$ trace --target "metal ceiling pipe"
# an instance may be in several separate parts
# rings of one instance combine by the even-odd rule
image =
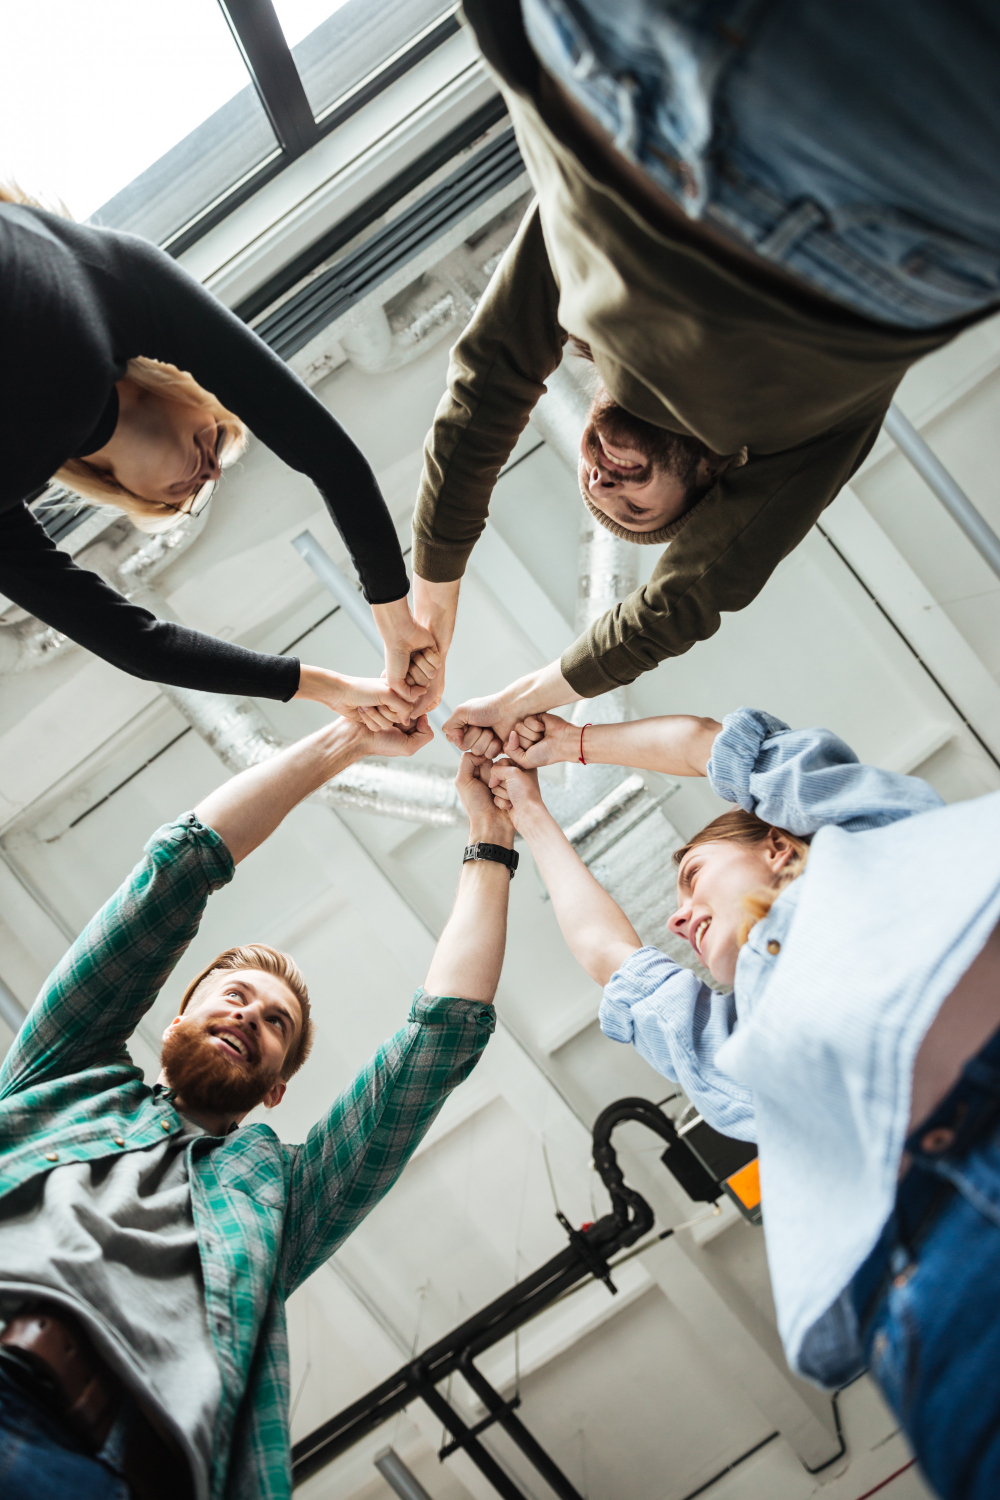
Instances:
[[[388,1447],[377,1453],[374,1459],[374,1466],[401,1500],[431,1500],[433,1499],[392,1447]]]
[[[13,623],[0,625],[0,675],[12,675],[27,671],[63,655],[77,644],[36,617],[29,616]]]
[[[401,765],[393,759],[369,757],[339,774],[315,793],[316,800],[333,809],[351,809],[432,826],[453,826],[461,822],[462,808],[452,777],[437,768],[415,768]],[[286,741],[279,737],[258,707],[249,699],[233,698],[160,684],[161,691],[232,774],[265,761],[285,747]]]
[[[886,415],[884,427],[897,446],[925,481],[993,572],[1000,577],[1000,538],[979,511],[898,406],[893,402]]]

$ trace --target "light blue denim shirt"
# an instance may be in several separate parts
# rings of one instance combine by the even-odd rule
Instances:
[[[718,794],[799,837],[815,835],[805,873],[783,892],[740,951],[733,995],[717,995],[655,948],[641,948],[610,978],[601,1006],[601,1027],[611,1039],[631,1043],[656,1070],[679,1083],[711,1125],[728,1135],[758,1141],[769,1264],[782,1336],[792,1368],[822,1384],[837,1385],[861,1369],[861,1352],[846,1291],[891,1211],[909,1114],[913,1063],[934,1014],[1000,919],[1000,793],[947,808],[925,781],[861,765],[849,747],[825,729],[794,731],[765,713],[743,708],[725,719],[707,768]]]

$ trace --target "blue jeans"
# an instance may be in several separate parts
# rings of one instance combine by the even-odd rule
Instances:
[[[852,1293],[870,1369],[906,1432],[928,1481],[942,1500],[995,1500],[1000,1494],[1000,1035],[970,1063],[950,1096],[906,1144],[914,1162],[900,1184],[895,1210],[871,1256],[854,1278]]]
[[[976,316],[1000,301],[1000,8],[989,0],[722,0],[521,0],[527,35],[541,61],[612,136],[616,144],[691,216],[723,231],[858,314],[895,327],[931,327]]]
[[[32,1400],[0,1368],[0,1495],[5,1500],[129,1500],[130,1488],[114,1470],[90,1456],[63,1425]]]

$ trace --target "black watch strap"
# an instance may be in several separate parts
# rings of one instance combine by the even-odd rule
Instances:
[[[465,847],[463,863],[470,861],[483,860],[507,865],[512,879],[518,865],[519,855],[517,851],[498,845],[479,841]]]

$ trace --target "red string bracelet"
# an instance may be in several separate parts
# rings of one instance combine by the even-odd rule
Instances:
[[[592,727],[592,723],[588,723],[582,726],[580,734],[580,745],[578,763],[585,765],[587,764],[583,752],[583,738],[586,727]]]

